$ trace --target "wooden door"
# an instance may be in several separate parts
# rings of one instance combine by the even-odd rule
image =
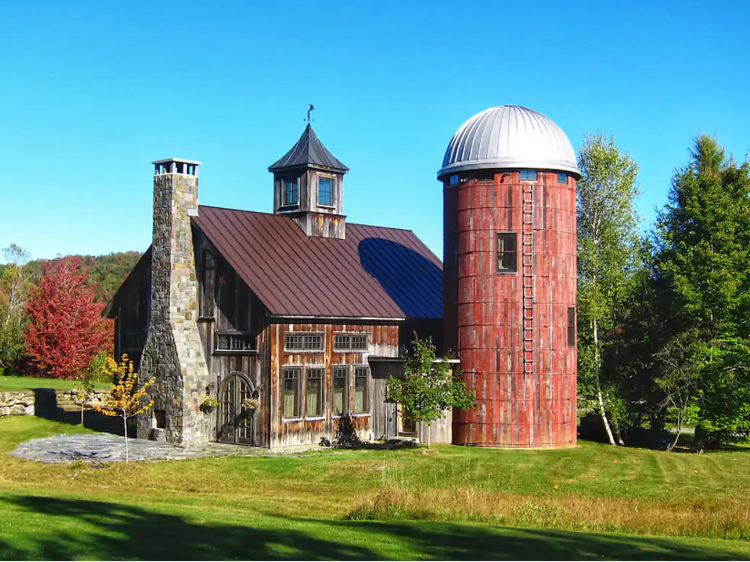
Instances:
[[[404,417],[405,410],[403,406],[399,405],[400,432],[400,433],[405,434],[416,434],[416,425],[414,421]]]
[[[228,443],[254,445],[254,422],[256,410],[243,407],[243,401],[255,397],[255,392],[252,384],[248,378],[242,374],[236,373],[229,376],[222,385],[221,390],[218,417],[218,441]]]

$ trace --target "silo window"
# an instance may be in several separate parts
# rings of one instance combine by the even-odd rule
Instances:
[[[459,175],[457,174],[455,174],[450,176],[449,185],[453,186],[459,183]]]
[[[287,179],[283,181],[285,184],[283,205],[298,205],[298,185],[296,179]]]
[[[575,307],[568,307],[568,331],[567,335],[568,341],[568,347],[576,347],[576,316]]]
[[[537,172],[534,170],[521,170],[520,173],[520,180],[523,181],[536,181],[537,179]]]
[[[557,175],[557,179],[558,183],[563,184],[567,184],[568,182],[568,175],[565,173],[558,173]]]
[[[497,233],[497,273],[513,273],[517,271],[517,233]]]

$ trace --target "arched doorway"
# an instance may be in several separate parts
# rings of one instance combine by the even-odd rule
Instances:
[[[221,384],[218,418],[218,442],[254,445],[255,421],[256,410],[243,407],[243,400],[258,398],[258,393],[250,379],[242,373],[234,372]]]

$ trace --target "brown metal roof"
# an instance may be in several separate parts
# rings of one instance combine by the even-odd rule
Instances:
[[[352,318],[442,318],[442,262],[409,230],[346,223],[346,240],[306,236],[291,218],[278,215],[205,206],[200,206],[198,216],[193,218],[193,224],[202,231],[274,316],[310,316]]]

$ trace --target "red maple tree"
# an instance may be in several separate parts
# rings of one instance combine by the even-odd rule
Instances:
[[[87,284],[88,273],[80,270],[80,260],[76,258],[63,258],[58,260],[45,262],[38,286],[33,287],[28,302],[28,326],[25,338],[26,346],[30,361],[41,373],[63,379],[73,379],[82,370],[86,368],[97,353],[105,348],[110,335],[107,320],[101,316],[103,303],[94,302],[95,288]]]

